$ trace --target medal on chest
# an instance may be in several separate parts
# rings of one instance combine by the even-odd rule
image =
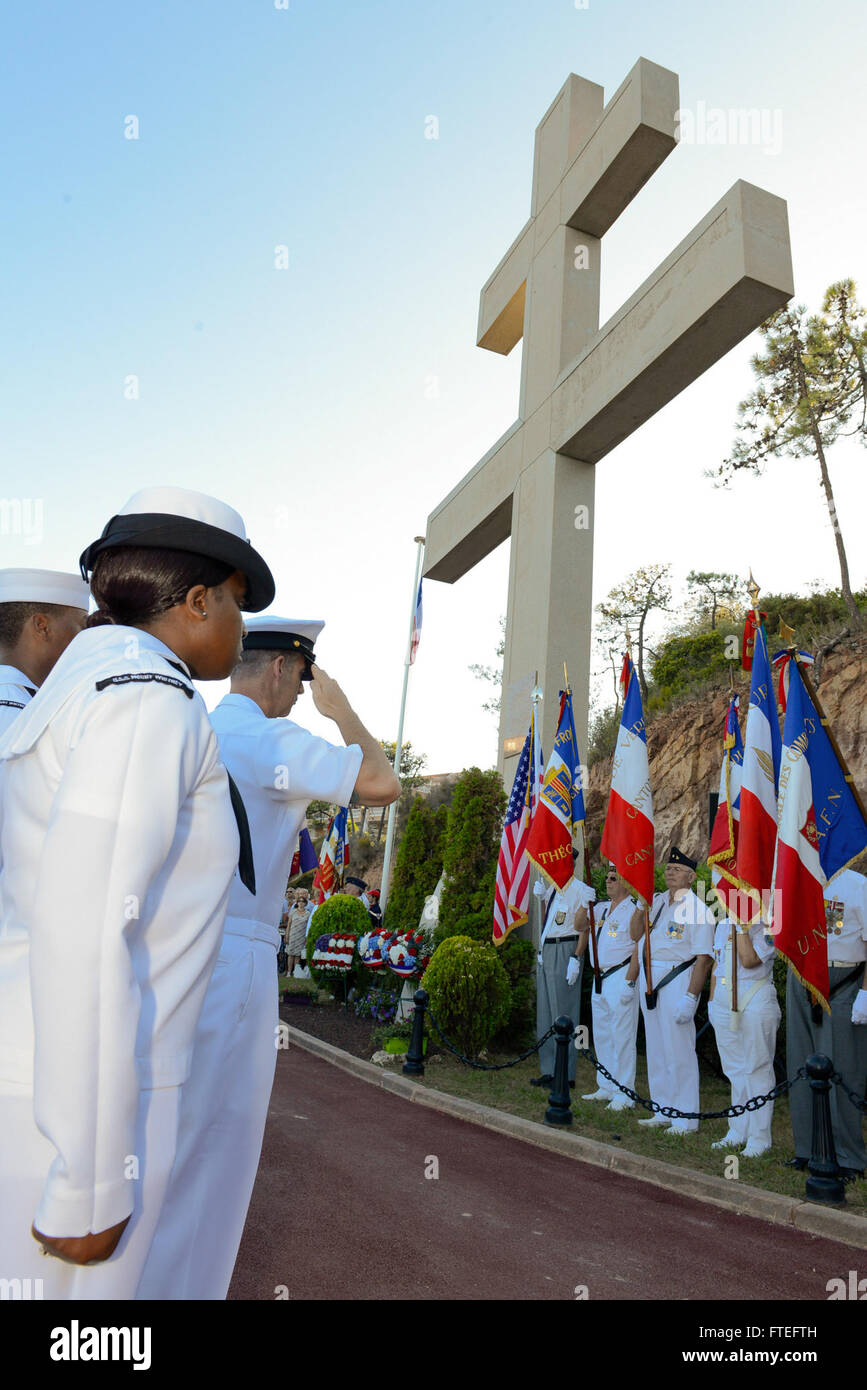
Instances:
[[[556,925],[561,926],[565,922],[566,918],[566,911],[559,911],[555,914],[555,918],[554,918]]]
[[[826,929],[829,934],[840,935],[843,929],[844,905],[841,901],[826,901],[825,905],[826,915]]]
[[[670,920],[666,926],[666,936],[669,940],[678,941],[682,939],[684,934],[685,924]]]

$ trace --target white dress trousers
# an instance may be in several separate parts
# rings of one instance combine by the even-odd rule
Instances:
[[[241,793],[248,814],[256,878],[255,896],[234,875],[223,939],[197,1031],[190,1079],[183,1088],[177,1156],[163,1213],[142,1282],[141,1298],[222,1300],[226,1297],[245,1223],[261,1151],[279,1041],[276,954],[288,870],[308,803],[316,798],[343,805],[349,802],[362,759],[360,746],[335,747],[285,718],[268,718],[255,701],[238,693],[229,693],[210,715],[222,758]]]
[[[751,929],[751,942],[763,961],[761,966],[748,969],[738,964],[738,1013],[733,1017],[731,1010],[731,922],[724,920],[718,924],[715,939],[714,996],[708,1006],[708,1014],[713,1027],[723,1068],[731,1084],[731,1104],[740,1105],[752,1097],[768,1093],[775,1085],[773,1061],[781,1012],[772,976],[774,945],[765,938],[765,929],[761,924]],[[770,1146],[774,1103],[769,1102],[761,1108],[729,1119],[729,1130],[741,1143],[751,1139],[763,1146]]]

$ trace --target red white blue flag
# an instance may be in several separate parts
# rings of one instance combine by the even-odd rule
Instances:
[[[318,861],[309,831],[306,826],[300,830],[298,845],[294,853],[290,869],[289,878],[305,873],[317,867]]]
[[[422,605],[422,579],[420,579],[413,618],[411,631],[409,665],[413,664],[419,644],[422,625],[423,612]]]
[[[713,886],[727,913],[731,917],[729,898],[734,897],[740,889],[737,867],[737,856],[739,835],[741,780],[744,750],[738,719],[739,697],[735,694],[730,700],[724,725],[723,752],[716,817],[713,825],[707,859],[710,866]]]
[[[560,711],[554,746],[546,768],[527,847],[528,858],[557,889],[562,890],[573,876],[573,846],[583,843],[583,828],[585,816],[582,784],[583,778],[574,727],[571,691],[560,692]]]
[[[654,828],[645,723],[638,680],[631,658],[625,655],[620,685],[624,688],[624,702],[613,763],[610,795],[601,844],[601,855],[613,863],[618,873],[636,894],[650,904],[654,886]]]
[[[747,715],[741,781],[740,812],[737,865],[740,893],[729,900],[734,920],[745,925],[751,925],[768,916],[777,832],[777,803],[781,750],[781,740],[764,624],[756,625],[751,678],[750,702]]]
[[[348,849],[346,842],[347,808],[341,808],[330,824],[321,850],[318,869],[314,881],[313,888],[321,891],[326,899],[338,888],[343,872],[349,861]]]
[[[779,835],[777,844],[773,904],[773,931],[776,947],[819,1003],[829,1012],[828,954],[824,886],[867,847],[867,823],[795,662],[791,660],[779,787]]]
[[[510,931],[529,920],[530,864],[527,854],[527,844],[537,805],[542,777],[542,757],[534,710],[519,761],[505,817],[497,868],[494,903],[493,944],[502,945]]]

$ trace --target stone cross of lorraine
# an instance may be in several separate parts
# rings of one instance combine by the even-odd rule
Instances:
[[[500,733],[500,767],[508,790],[529,720],[529,695],[536,669],[545,694],[542,744],[547,758],[552,746],[565,659],[573,687],[577,737],[586,756],[592,598],[594,473],[596,463],[788,300],[794,293],[785,201],[744,181],[738,181],[603,327],[598,323],[601,238],[676,145],[677,75],[641,58],[606,106],[601,86],[571,74],[536,130],[530,218],[481,292],[477,344],[506,356],[523,336],[519,418],[428,518],[424,575],[452,583],[512,535]]]

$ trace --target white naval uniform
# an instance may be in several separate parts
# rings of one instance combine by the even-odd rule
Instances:
[[[644,962],[644,936],[639,941],[640,976],[638,986],[645,1029],[648,1081],[651,1099],[660,1104],[691,1112],[699,1111],[698,1061],[695,1049],[696,1033],[694,1021],[684,1024],[675,1023],[674,1012],[688,990],[691,967],[660,989],[655,1009],[647,1010]],[[652,984],[655,988],[673,967],[701,953],[712,957],[715,920],[711,911],[690,889],[670,905],[668,891],[655,894],[650,909],[650,924],[657,923],[650,932]],[[673,1130],[696,1131],[699,1121],[674,1119],[671,1126]]]
[[[218,949],[240,841],[225,773],[203,701],[174,652],[144,630],[108,624],[79,633],[66,648],[34,700],[0,741],[4,778],[3,872],[0,887],[0,1277],[43,1279],[45,1298],[135,1298],[173,1160],[180,1093],[189,1072],[195,1028]],[[113,1256],[86,1268],[45,1257],[30,1233],[31,1221],[48,1236],[77,1236],[105,1230],[131,1216]]]
[[[751,1097],[768,1093],[775,1085],[773,1061],[781,1012],[773,980],[774,943],[766,935],[766,927],[760,923],[749,930],[750,941],[761,962],[759,966],[747,968],[737,961],[737,1014],[733,1017],[731,1011],[732,947],[732,923],[726,918],[717,924],[714,940],[714,993],[708,1009],[724,1071],[731,1083],[732,1105],[742,1104]],[[770,1101],[760,1109],[728,1120],[729,1131],[741,1144],[751,1140],[764,1147],[770,1146],[774,1103]]]
[[[628,1004],[621,1003],[628,965],[613,969],[631,958],[634,947],[629,931],[630,921],[636,907],[635,901],[628,896],[614,908],[609,901],[598,906],[595,911],[599,970],[601,974],[611,971],[602,981],[601,992],[597,993],[594,985],[591,991],[594,1050],[598,1059],[617,1080],[630,1089],[634,1088],[636,1065],[636,1041],[639,1007],[636,988]],[[622,1092],[597,1070],[597,1087],[619,1104],[632,1105]]]
[[[198,1028],[191,1075],[182,1098],[178,1155],[158,1234],[142,1283],[142,1297],[181,1299],[225,1299],[230,1282],[257,1171],[275,1068],[278,1037],[276,950],[288,869],[307,807],[312,799],[348,804],[363,759],[360,746],[336,747],[284,718],[268,718],[255,701],[240,693],[228,693],[211,714],[222,758],[241,793],[249,819],[256,878],[255,897],[234,876],[224,936]],[[188,1237],[184,1214],[194,1223],[194,1233]]]
[[[536,1025],[537,1039],[543,1036],[558,1018],[564,1016],[571,1019],[576,1028],[579,1022],[583,957],[578,961],[579,973],[571,987],[565,982],[569,959],[573,957],[578,938],[574,922],[576,912],[588,899],[586,885],[573,876],[561,891],[550,890],[546,898],[536,971],[537,1002]],[[556,1037],[551,1037],[538,1051],[540,1075],[555,1074],[557,1048]],[[573,1082],[576,1074],[577,1052],[571,1045],[568,1049],[568,1079]]]
[[[0,664],[0,739],[12,725],[19,714],[29,703],[36,692],[35,684],[22,672],[13,666]],[[2,789],[3,765],[0,763],[0,846],[2,846]],[[0,870],[2,870],[2,847],[0,847]]]

